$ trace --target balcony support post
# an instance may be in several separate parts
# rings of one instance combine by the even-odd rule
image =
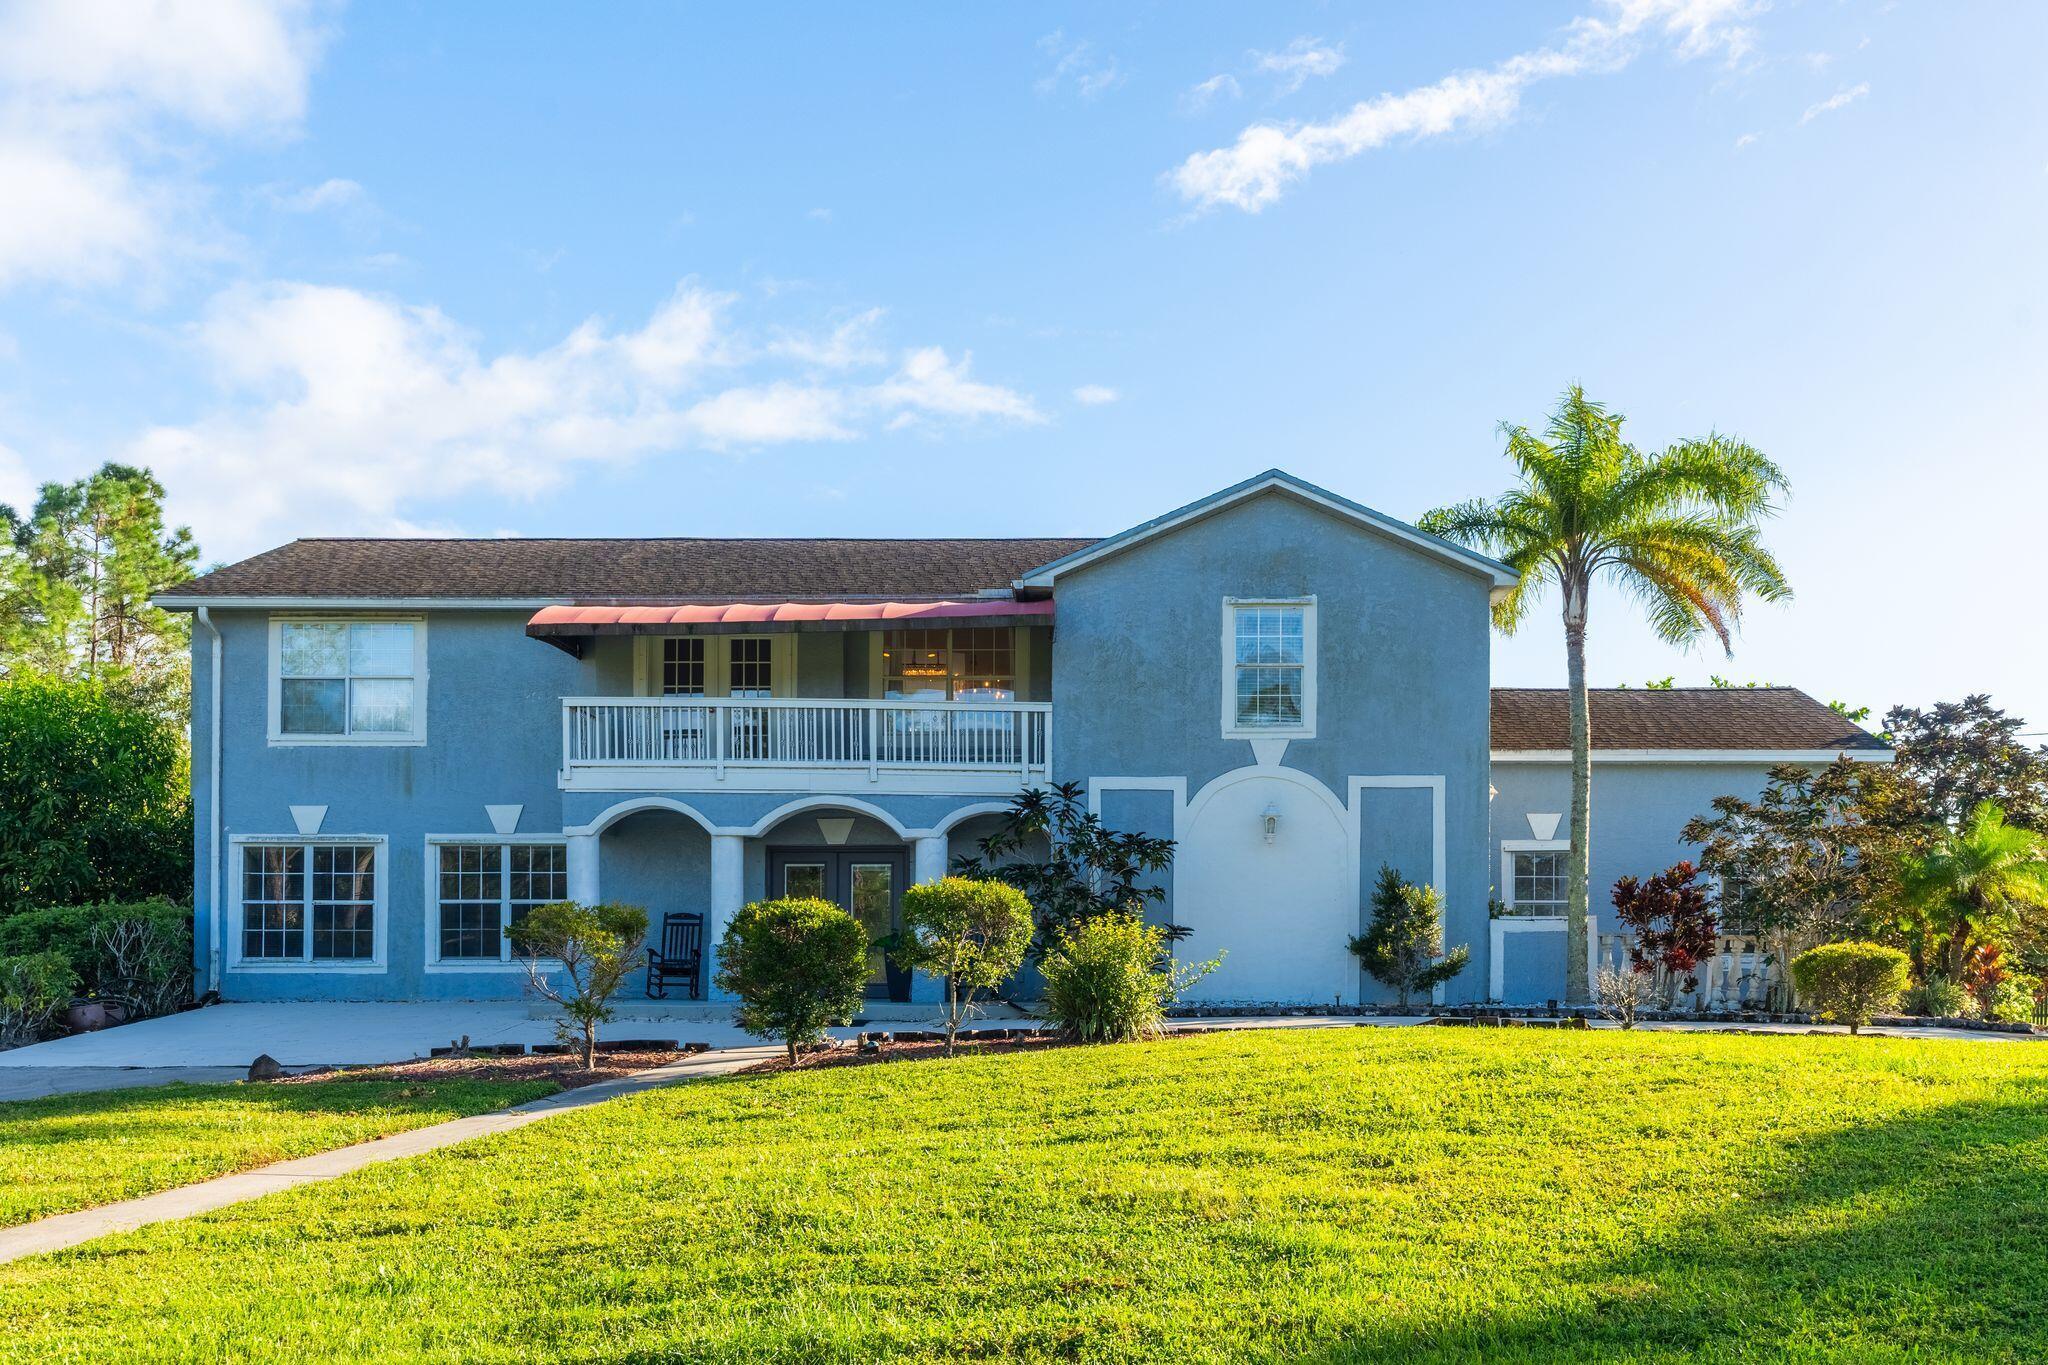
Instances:
[[[599,841],[601,836],[597,834],[575,834],[566,837],[566,874],[567,894],[572,901],[587,905],[598,903],[600,899],[599,862]]]
[[[724,1000],[731,998],[716,990],[711,983],[718,969],[717,949],[726,929],[744,902],[744,835],[715,833],[711,837],[710,881],[705,930],[705,965],[706,999]]]

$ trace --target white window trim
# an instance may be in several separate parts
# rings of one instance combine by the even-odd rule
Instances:
[[[1501,840],[1501,856],[1500,899],[1511,911],[1517,904],[1514,888],[1514,857],[1517,853],[1532,852],[1568,852],[1571,846],[1570,839],[1537,840],[1533,839]],[[1542,920],[1552,918],[1562,920],[1563,916],[1520,916],[1526,919]]]
[[[506,956],[495,962],[488,959],[444,959],[439,956],[439,848],[444,845],[493,845],[503,847],[518,845],[563,845],[566,863],[569,836],[557,834],[503,835],[482,833],[478,834],[429,834],[424,840],[422,917],[424,970],[429,974],[459,974],[526,973],[525,962],[505,948]],[[559,966],[555,959],[540,959],[544,966]],[[501,914],[505,899],[500,897]]]
[[[389,842],[383,835],[305,835],[280,833],[233,835],[230,840],[232,855],[228,930],[230,970],[265,973],[316,973],[383,974],[388,970],[389,928]],[[373,846],[373,956],[366,960],[248,958],[244,954],[244,874],[242,849],[246,846],[295,846],[307,848],[338,845]],[[312,927],[309,921],[305,926],[309,950]],[[310,855],[305,876],[311,880]]]
[[[1315,596],[1288,598],[1226,597],[1221,602],[1221,733],[1225,739],[1313,739],[1317,736],[1318,682],[1317,600]],[[1241,726],[1236,719],[1236,691],[1235,619],[1238,608],[1293,607],[1303,611],[1302,723],[1292,726]]]
[[[269,620],[267,678],[267,738],[271,747],[334,746],[417,746],[426,744],[428,696],[427,644],[428,624],[424,615],[301,614],[272,616]],[[414,709],[411,734],[386,733],[329,735],[286,734],[281,729],[281,628],[288,624],[349,624],[354,623],[408,623],[414,625],[413,652]]]

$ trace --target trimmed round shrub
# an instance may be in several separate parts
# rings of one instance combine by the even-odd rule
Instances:
[[[734,1016],[740,1027],[757,1036],[782,1039],[793,1064],[800,1046],[813,1046],[822,1041],[826,1027],[846,1022],[861,1010],[870,973],[870,939],[862,925],[836,903],[816,898],[790,898],[749,903],[729,923],[719,943],[715,986],[740,1000]]]
[[[1897,949],[1871,942],[1840,942],[1821,945],[1794,958],[1789,966],[1796,989],[1818,1017],[1847,1023],[1853,1035],[1875,1015],[1893,1007],[1908,985],[1910,970],[1909,958]]]
[[[1218,966],[1220,958],[1191,966],[1175,964],[1166,952],[1166,930],[1145,924],[1134,914],[1112,912],[1059,932],[1040,966],[1045,983],[1042,1008],[1065,1033],[1082,1042],[1131,1041],[1155,1035],[1161,1030],[1166,1007],[1183,991]]]

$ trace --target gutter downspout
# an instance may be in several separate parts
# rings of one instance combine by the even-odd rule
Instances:
[[[211,620],[208,606],[196,607],[196,618],[211,637],[209,747],[209,787],[207,897],[209,920],[207,971],[208,992],[217,993],[221,985],[223,922],[219,895],[220,877],[222,734],[222,681],[221,676],[223,645],[221,633]]]

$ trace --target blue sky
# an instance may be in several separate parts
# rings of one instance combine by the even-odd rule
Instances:
[[[2048,6],[1843,0],[1597,0],[1433,6],[1305,4],[603,6],[166,4],[155,6],[0,5],[0,500],[117,457],[155,466],[212,559],[315,533],[987,535],[1108,533],[1274,464],[1401,517],[1506,484],[1495,423],[1535,422],[1573,379],[1624,411],[1645,446],[1718,428],[1757,443],[1788,469],[1794,496],[1772,531],[1799,598],[1752,614],[1734,660],[1662,647],[1620,599],[1595,604],[1594,679],[1756,677],[1883,708],[1983,690],[2048,729],[2048,654],[2035,621],[2047,427]],[[1495,654],[1497,682],[1561,682],[1561,641],[1549,608]]]

